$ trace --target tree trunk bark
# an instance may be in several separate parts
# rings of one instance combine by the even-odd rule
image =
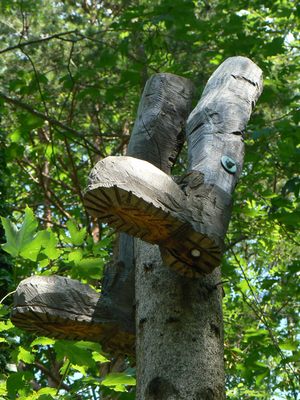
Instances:
[[[136,305],[137,341],[136,345],[137,363],[137,400],[183,400],[224,399],[223,334],[222,311],[221,303],[222,295],[220,272],[219,268],[206,277],[196,280],[184,277],[170,270],[162,264],[158,246],[152,245],[136,240],[135,252],[136,258]]]

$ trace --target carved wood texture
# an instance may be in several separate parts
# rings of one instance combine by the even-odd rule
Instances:
[[[246,126],[256,102],[262,91],[262,70],[250,60],[244,57],[232,57],[223,62],[209,79],[199,102],[188,118],[187,129],[189,172],[181,181],[181,186],[186,194],[186,219],[192,226],[195,232],[201,233],[204,237],[196,239],[200,246],[194,246],[199,259],[184,259],[185,252],[181,252],[174,247],[170,249],[167,247],[162,250],[163,258],[168,265],[174,264],[174,258],[181,258],[183,263],[192,265],[189,276],[196,276],[200,274],[210,272],[220,264],[221,256],[224,249],[224,238],[227,231],[231,215],[232,203],[232,194],[242,170],[244,154],[244,137]],[[230,163],[227,168],[226,161]]]
[[[91,214],[105,221],[118,230],[143,239],[151,243],[158,243],[165,247],[174,247],[173,253],[189,254],[194,245],[193,240],[194,231],[185,219],[185,195],[176,183],[167,175],[180,147],[181,147],[185,122],[190,110],[193,87],[189,80],[169,74],[159,74],[152,76],[146,86],[139,107],[137,117],[128,151],[129,155],[135,155],[135,159],[131,157],[109,157],[98,162],[91,172],[89,178],[89,184],[84,196],[85,205]],[[173,268],[191,274],[192,266],[187,267],[182,263],[182,259],[174,257],[170,264]],[[202,235],[196,235],[195,241],[204,239]],[[188,238],[182,245],[182,234]],[[210,271],[203,262],[202,268]],[[206,258],[210,259],[211,255],[206,252]],[[190,257],[186,256],[185,261],[190,261]],[[142,158],[150,162],[142,161],[137,158]]]
[[[262,71],[257,65],[247,58],[243,57],[231,57],[221,64],[209,79],[199,102],[188,118],[187,125],[188,154],[190,174],[187,178],[187,184],[186,191],[192,212],[192,223],[195,229],[204,233],[211,237],[222,249],[224,236],[227,230],[231,214],[232,194],[242,171],[244,152],[244,136],[246,127],[255,104],[262,91]],[[232,173],[222,162],[222,157],[229,157],[233,162],[237,172]]]
[[[98,342],[100,337],[103,348],[116,349],[120,352],[129,354],[134,353],[134,344],[135,332],[127,312],[122,310],[107,297],[101,298],[99,294],[86,285],[79,282],[79,281],[58,276],[32,276],[22,281],[18,287],[14,299],[14,306],[11,317],[12,322],[17,326],[33,333],[58,338],[74,340],[86,340]]]

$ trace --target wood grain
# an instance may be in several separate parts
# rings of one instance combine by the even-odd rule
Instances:
[[[209,273],[220,264],[224,240],[231,214],[232,194],[242,170],[244,150],[243,134],[255,103],[262,90],[262,72],[252,61],[243,57],[234,57],[227,60],[219,67],[208,81],[200,101],[189,117],[187,124],[187,131],[189,155],[189,173],[182,179],[181,188],[169,177],[153,165],[131,158],[110,157],[101,161],[95,166],[90,175],[88,188],[85,195],[85,204],[91,214],[103,219],[119,231],[124,231],[151,243],[159,244],[164,262],[170,267],[184,275],[194,277]],[[144,129],[143,118],[148,119],[148,126],[156,126],[152,121],[155,108],[147,109],[147,95],[141,103],[134,132],[142,131],[141,136],[136,136],[138,149],[138,140],[146,135],[150,138],[154,137],[150,131]],[[233,174],[222,161],[222,156],[231,160],[236,170]],[[157,141],[158,149],[164,146],[168,149],[166,143]],[[162,110],[160,97],[158,109]],[[151,98],[150,83],[148,89]]]
[[[128,148],[127,155],[144,160],[149,162],[168,174],[171,172],[171,168],[175,162],[178,154],[185,140],[185,123],[191,109],[191,105],[194,87],[191,81],[173,74],[165,73],[160,73],[152,76],[146,83],[139,105],[136,119]]]
[[[136,120],[128,149],[128,155],[148,161],[135,160],[130,157],[109,157],[99,162],[90,173],[88,187],[84,195],[84,199],[88,212],[106,222],[117,230],[138,237],[151,243],[158,243],[165,247],[173,247],[175,252],[181,247],[181,253],[189,254],[195,245],[189,240],[185,240],[181,246],[183,232],[189,231],[190,240],[195,232],[188,224],[184,216],[185,212],[184,194],[178,186],[168,175],[183,141],[185,123],[190,110],[193,91],[193,85],[186,79],[170,74],[157,74],[150,78],[145,87],[140,103]],[[187,254],[184,261],[176,256],[172,260],[172,268],[187,274],[191,274],[192,268],[183,265],[191,259]],[[203,235],[198,235],[197,240],[201,240]]]
[[[137,400],[167,400],[206,399],[225,400],[224,351],[224,343],[222,313],[222,283],[221,270],[218,266],[210,273],[196,279],[190,279],[173,272],[160,261],[158,247],[137,240],[135,253],[137,266],[136,270],[137,356]],[[228,217],[227,205],[231,205],[231,193],[223,190],[227,187],[230,192],[234,186],[230,177],[225,178],[228,183],[224,186],[218,186],[214,182],[223,183],[223,178],[218,180],[218,176],[223,173],[219,157],[215,161],[214,146],[208,149],[201,138],[207,130],[198,135],[197,124],[194,134],[188,124],[190,161],[189,172],[180,180],[180,185],[187,197],[186,202],[192,204],[186,208],[191,212],[190,220],[193,224],[195,232],[204,232],[207,238],[214,230],[214,224],[218,224],[212,239],[221,246],[221,240]],[[213,177],[212,184],[206,188],[207,176]],[[240,135],[234,135],[228,131],[226,138],[237,136],[240,142]],[[205,155],[201,168],[197,169],[203,154]],[[225,137],[220,133],[215,133],[216,138]],[[183,242],[185,236],[184,231],[180,237]],[[210,124],[208,119],[206,123],[209,132]],[[213,158],[211,171],[210,166],[211,158]],[[223,82],[219,82],[221,89]],[[202,110],[196,107],[197,112]],[[197,141],[201,142],[198,148]],[[218,101],[218,95],[214,98]],[[213,212],[217,214],[215,219]],[[164,248],[168,252],[172,250]]]

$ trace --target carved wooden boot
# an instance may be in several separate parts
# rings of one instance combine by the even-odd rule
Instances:
[[[209,273],[220,264],[224,240],[231,214],[232,194],[242,170],[244,148],[242,135],[251,114],[252,109],[262,90],[262,72],[252,61],[244,57],[233,57],[225,61],[209,79],[200,101],[188,119],[187,130],[189,149],[190,171],[182,181],[184,192],[171,178],[158,169],[146,162],[128,157],[109,157],[99,162],[92,171],[89,178],[89,183],[85,196],[85,203],[90,213],[106,221],[120,231],[125,231],[146,241],[160,245],[162,257],[167,265],[185,275],[192,277]]]
[[[152,243],[159,243],[165,245],[171,241],[175,243],[177,250],[178,246],[177,234],[180,239],[183,232],[190,231],[190,239],[193,240],[194,230],[190,230],[190,224],[186,225],[184,219],[174,218],[174,214],[182,205],[185,195],[169,176],[172,167],[184,140],[184,126],[190,110],[193,91],[193,85],[186,79],[170,74],[156,74],[148,80],[139,107],[137,116],[128,148],[128,157],[109,157],[99,162],[93,169],[90,175],[89,185],[84,197],[85,205],[89,213],[106,221],[118,230],[143,239]],[[165,192],[166,186],[174,188],[176,194],[170,200]],[[174,257],[174,265],[188,274],[190,269],[186,268]],[[194,247],[193,243],[188,245],[187,253]],[[155,201],[157,195],[162,197],[161,201]]]
[[[33,276],[21,281],[14,296],[14,304],[11,317],[13,323],[17,326],[30,332],[49,337],[73,340],[84,340],[100,342],[104,350],[119,354],[134,354],[135,342],[135,290],[134,283],[135,271],[133,249],[133,238],[125,234],[120,234],[118,240],[117,261],[105,266],[101,294],[93,290],[89,285],[83,284],[78,281],[59,276]]]
[[[210,273],[220,262],[220,250],[212,240],[202,232],[196,232],[192,225],[192,210],[187,209],[187,198],[185,194],[172,178],[153,165],[145,161],[130,157],[107,157],[96,164],[89,177],[89,184],[84,197],[85,205],[91,214],[106,221],[118,230],[140,238],[151,243],[158,244],[163,248],[167,248],[173,258],[168,265],[185,275],[192,276],[196,273]]]
[[[87,285],[75,280],[59,276],[32,276],[22,281],[17,288],[14,298],[14,305],[11,316],[11,320],[17,327],[36,334],[49,337],[73,340],[84,340],[101,342],[104,350],[125,354],[134,354],[135,333],[134,312],[129,313],[125,308],[121,309],[112,300],[110,296],[102,296]]]

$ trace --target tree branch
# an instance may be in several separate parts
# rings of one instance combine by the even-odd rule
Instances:
[[[36,361],[34,362],[35,366],[46,375],[46,376],[51,378],[53,382],[57,384],[57,386],[60,385],[60,389],[61,388],[69,392],[70,392],[71,389],[70,386],[62,382],[46,367],[41,363]]]
[[[42,38],[36,39],[21,43],[19,43],[16,45],[10,46],[1,50],[0,49],[0,54],[7,53],[5,52],[11,51],[17,49],[21,49],[25,47],[30,45],[44,42],[67,35],[74,33],[76,34],[77,32],[77,30],[70,30],[72,31],[68,31],[55,34]]]

